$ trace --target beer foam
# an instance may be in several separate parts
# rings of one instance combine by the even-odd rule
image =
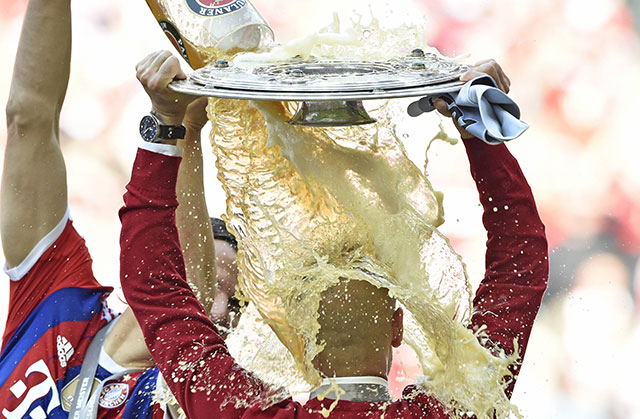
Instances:
[[[249,66],[253,64],[285,61],[295,57],[299,57],[306,60],[313,56],[325,59],[335,58],[340,59],[368,60],[372,61],[389,59],[396,55],[402,55],[415,48],[419,48],[439,56],[441,55],[436,48],[429,47],[424,36],[422,28],[413,25],[401,24],[393,28],[384,28],[380,21],[372,15],[366,14],[355,14],[344,24],[337,13],[333,13],[333,22],[316,32],[280,45],[275,46],[268,51],[260,52],[244,52],[234,56],[233,63],[239,66]],[[393,55],[388,54],[393,51]]]

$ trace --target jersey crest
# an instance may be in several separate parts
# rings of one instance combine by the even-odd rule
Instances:
[[[125,383],[115,383],[111,384],[107,384],[103,389],[100,395],[99,401],[99,405],[104,408],[111,409],[116,408],[120,406],[127,400],[129,393],[129,386]]]

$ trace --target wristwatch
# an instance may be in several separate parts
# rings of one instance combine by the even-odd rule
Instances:
[[[167,125],[162,122],[155,113],[153,110],[150,114],[143,117],[140,123],[139,131],[141,136],[144,141],[154,143],[162,142],[164,140],[170,140],[183,139],[186,133],[186,129],[184,125]]]

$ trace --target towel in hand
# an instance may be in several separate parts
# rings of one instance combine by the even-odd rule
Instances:
[[[416,117],[424,112],[429,112],[435,109],[433,101],[440,98],[446,101],[449,110],[459,125],[465,129],[471,134],[489,144],[496,145],[516,138],[529,128],[528,124],[520,120],[520,110],[516,103],[503,92],[497,88],[494,80],[489,75],[476,78],[468,82],[457,92],[424,97],[417,101],[410,104],[407,110],[410,116]]]

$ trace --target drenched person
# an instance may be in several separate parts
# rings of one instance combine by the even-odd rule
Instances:
[[[216,273],[216,290],[214,300],[211,306],[210,316],[218,328],[221,335],[226,338],[229,330],[237,325],[239,318],[240,308],[240,303],[238,299],[235,295],[238,282],[237,251],[237,242],[234,236],[227,230],[226,225],[223,220],[216,218],[211,218],[211,222],[215,239]]]
[[[7,112],[8,130],[1,194],[1,233],[7,273],[10,279],[10,298],[0,357],[0,418],[22,418],[67,417],[78,399],[74,417],[129,418],[162,418],[165,412],[151,400],[159,373],[143,340],[140,328],[129,307],[119,317],[107,307],[105,299],[113,289],[99,285],[92,272],[92,261],[83,239],[76,231],[69,215],[65,166],[59,139],[59,118],[68,82],[71,50],[71,23],[70,0],[31,0],[28,6],[16,58]],[[201,173],[192,169],[201,165],[198,161],[200,129],[207,123],[203,100],[190,108],[184,121],[190,141],[179,183],[182,206],[176,215],[185,252],[190,281],[200,293],[205,307],[211,308],[213,298],[211,291],[215,275],[212,231],[204,202]],[[229,253],[225,266],[228,271],[235,253]],[[234,272],[230,270],[224,282],[231,285]],[[196,211],[200,224],[187,211]],[[188,246],[192,237],[198,245]]]
[[[337,403],[317,391],[304,406],[287,398],[273,405],[265,396],[273,394],[255,376],[239,367],[229,353],[217,329],[200,306],[185,280],[185,271],[173,218],[178,204],[175,194],[175,185],[180,163],[173,140],[166,140],[161,148],[155,143],[155,152],[146,146],[139,148],[120,214],[123,225],[121,239],[122,284],[123,290],[142,328],[145,339],[158,366],[168,378],[168,385],[189,418],[317,418],[331,406],[331,417],[406,418],[441,418],[450,416],[441,402],[414,387],[407,387],[403,399],[391,402],[385,387],[391,362],[392,350],[402,339],[402,313],[385,293],[363,282],[342,282],[327,291],[320,309],[320,337],[327,344],[314,363],[326,377],[336,377],[345,392]],[[469,158],[471,174],[476,183],[484,210],[483,223],[487,230],[486,275],[476,292],[471,327],[476,330],[482,327],[489,338],[480,343],[499,347],[508,354],[515,354],[514,341],[518,343],[518,361],[510,367],[513,373],[506,390],[509,398],[546,285],[548,270],[546,237],[531,191],[516,161],[504,144],[491,146],[470,136],[466,130],[458,127]],[[189,99],[166,88],[173,79],[183,77],[177,58],[159,54],[143,60],[137,67],[137,76],[150,97],[154,111],[162,114],[171,125],[179,125],[183,120]],[[484,72],[494,77],[502,91],[510,89],[508,80],[496,62],[487,61],[461,77],[465,82]],[[494,208],[508,206],[517,217],[517,222]],[[435,101],[440,113],[447,113],[443,101]]]
[[[378,387],[375,382],[370,382],[372,377],[386,378],[391,367],[392,359],[392,348],[400,345],[402,341],[403,310],[395,307],[395,301],[390,298],[384,289],[376,287],[365,281],[354,281],[342,280],[339,284],[325,291],[320,304],[318,321],[320,325],[317,340],[325,343],[325,348],[314,360],[315,367],[326,377],[367,377],[366,381],[359,381],[338,379],[337,383],[345,390],[350,388],[353,383],[364,384],[380,396],[390,400],[386,386]],[[314,396],[326,393],[330,385],[326,383],[314,392]],[[341,397],[341,399],[349,400],[349,396]],[[364,395],[356,396],[360,401]],[[358,389],[353,388],[357,394]]]

